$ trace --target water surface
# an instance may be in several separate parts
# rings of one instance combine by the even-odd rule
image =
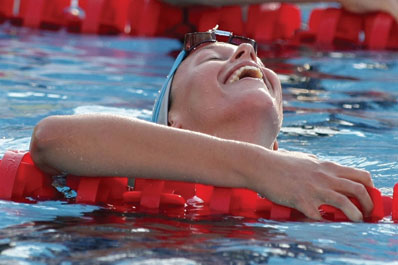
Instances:
[[[72,204],[56,201],[49,201],[27,204],[5,201],[0,201],[0,263],[33,264],[284,264],[395,264],[398,259],[398,226],[388,218],[377,224],[276,222],[263,219],[246,219],[230,216],[216,216],[207,220],[197,221],[167,217],[155,214],[120,214],[96,206]],[[34,124],[48,115],[100,112],[113,113],[149,120],[156,95],[173,61],[171,53],[180,48],[180,42],[168,39],[147,39],[116,37],[82,36],[14,28],[2,24],[0,31],[0,155],[10,149],[27,150]],[[372,173],[375,185],[386,195],[392,195],[393,184],[398,181],[398,52],[340,51],[321,51],[302,47],[287,55],[274,52],[263,62],[279,73],[283,81],[285,114],[284,125],[279,137],[280,146],[285,149],[313,153],[321,158],[368,170]]]

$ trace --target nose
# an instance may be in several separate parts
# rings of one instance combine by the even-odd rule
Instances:
[[[247,43],[244,43],[240,44],[234,53],[231,58],[231,61],[235,61],[241,59],[250,59],[254,61],[256,61],[257,57],[254,49],[253,46]]]

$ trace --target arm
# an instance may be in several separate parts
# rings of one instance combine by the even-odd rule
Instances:
[[[323,162],[310,155],[287,152],[271,151],[260,146],[242,142],[227,140],[185,130],[171,128],[137,120],[106,115],[78,115],[76,116],[59,116],[46,118],[37,125],[32,138],[31,147],[32,158],[38,166],[49,173],[66,172],[77,175],[92,176],[128,176],[198,182],[217,186],[234,187],[245,187],[256,191],[277,203],[297,209],[312,219],[321,219],[318,208],[322,204],[332,205],[342,210],[353,222],[363,219],[360,211],[347,199],[346,195],[357,197],[366,212],[370,212],[373,206],[364,185],[373,186],[368,172],[338,165],[330,162]]]

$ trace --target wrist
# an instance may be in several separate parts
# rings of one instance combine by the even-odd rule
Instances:
[[[230,173],[237,183],[237,187],[245,188],[259,192],[258,182],[260,181],[259,176],[261,177],[261,181],[265,180],[262,176],[264,172],[264,167],[268,164],[266,160],[266,154],[271,151],[261,146],[253,144],[242,142],[234,142],[228,154],[229,158],[227,167],[230,169]]]

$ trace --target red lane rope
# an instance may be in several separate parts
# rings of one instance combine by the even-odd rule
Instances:
[[[34,28],[57,29],[64,27],[73,32],[100,34],[128,34],[134,36],[143,36],[154,37],[158,36],[175,37],[182,37],[187,30],[206,31],[218,24],[221,29],[232,31],[236,34],[243,35],[256,39],[260,42],[272,42],[276,40],[288,40],[291,44],[300,45],[304,44],[317,46],[323,48],[330,48],[351,46],[372,49],[398,49],[398,25],[394,19],[386,13],[356,14],[338,8],[315,9],[311,12],[308,29],[302,30],[300,9],[294,5],[285,3],[281,4],[265,4],[251,5],[247,10],[247,16],[240,6],[212,7],[201,7],[181,8],[166,4],[158,0],[79,0],[81,13],[75,14],[77,10],[71,11],[69,0],[20,0],[20,6],[15,6],[14,0],[0,0],[0,23],[8,20],[17,25],[22,25]],[[364,40],[360,37],[364,34]]]
[[[124,177],[89,177],[67,176],[67,184],[71,188],[76,190],[77,194],[75,202],[92,204],[111,205],[115,209],[121,211],[131,211],[135,209],[144,211],[150,209],[154,210],[167,209],[167,213],[180,215],[191,209],[197,214],[227,214],[259,218],[265,218],[277,220],[300,220],[305,216],[294,209],[276,204],[264,198],[258,196],[256,192],[245,189],[216,187],[192,183],[147,179],[136,179],[134,190],[130,190],[128,186],[128,179]],[[15,151],[7,151],[0,163],[0,199],[23,201],[28,197],[32,199],[60,199],[61,195],[52,186],[52,178],[39,170],[34,164],[28,153]],[[394,222],[398,222],[398,185],[395,185],[393,198],[381,195],[380,191],[374,188],[368,188],[368,192],[374,204],[374,208],[370,216],[365,219],[366,222],[376,222],[391,214]],[[320,211],[324,219],[335,221],[349,221],[343,212],[329,205],[321,205]],[[189,204],[193,198],[199,203],[199,209]],[[352,202],[361,210],[359,202],[351,197]]]

